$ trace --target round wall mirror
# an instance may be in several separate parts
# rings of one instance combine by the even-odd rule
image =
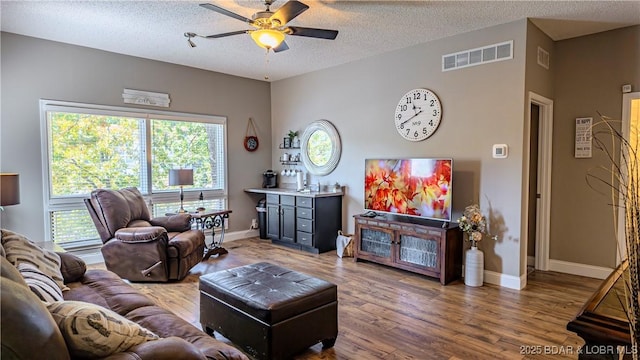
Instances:
[[[336,167],[339,161],[341,153],[341,144],[339,135],[332,123],[326,120],[318,120],[311,123],[304,131],[301,144],[302,160],[306,168],[311,174],[318,175],[326,175],[332,172]]]

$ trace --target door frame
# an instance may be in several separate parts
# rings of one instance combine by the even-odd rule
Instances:
[[[625,226],[625,216],[624,199],[620,196],[618,204],[617,238],[616,263],[618,266],[626,257],[622,255],[626,253]],[[630,133],[630,128],[631,106],[632,100],[640,99],[640,92],[634,92],[630,93],[624,93],[622,101],[622,135],[624,139],[629,139]],[[621,170],[624,171],[623,176],[626,176],[626,169],[621,167]],[[620,162],[622,165],[622,152],[620,148],[621,153],[620,155],[621,159]]]
[[[529,177],[529,171],[531,136],[531,106],[536,105],[540,108],[539,115],[538,160],[537,194],[540,194],[536,217],[536,239],[534,239],[536,245],[535,264],[535,269],[545,271],[549,270],[550,220],[552,156],[553,124],[553,100],[530,91],[528,99],[527,114],[527,135],[525,141],[525,168],[526,196],[523,196],[524,202],[523,210],[524,216],[524,224],[527,224],[529,207],[528,192],[530,184]],[[526,273],[527,244],[530,239],[526,235],[522,244],[525,262],[524,268]]]

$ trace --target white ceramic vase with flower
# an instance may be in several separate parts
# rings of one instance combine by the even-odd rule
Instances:
[[[478,242],[482,240],[483,236],[487,230],[486,219],[482,214],[478,205],[474,204],[466,207],[462,216],[458,221],[460,229],[467,235],[467,239],[471,244],[471,248],[466,251],[465,256],[465,285],[470,286],[482,286],[483,282],[484,264],[484,255],[482,251],[477,248]]]

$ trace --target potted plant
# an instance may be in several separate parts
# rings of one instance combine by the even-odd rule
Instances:
[[[290,140],[290,143],[292,147],[296,148],[300,146],[298,136],[298,131],[295,131],[289,130],[288,136]]]
[[[459,228],[467,235],[467,240],[471,242],[471,248],[465,252],[465,275],[464,280],[466,286],[482,286],[483,282],[484,262],[484,255],[482,251],[477,248],[478,242],[482,240],[483,235],[487,233],[487,226],[486,217],[482,214],[479,206],[475,204],[466,207],[462,216],[458,221]]]

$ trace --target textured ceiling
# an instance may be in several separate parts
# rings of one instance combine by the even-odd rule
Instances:
[[[190,48],[183,34],[187,32],[208,35],[252,28],[247,24],[198,6],[198,1],[1,1],[1,30],[14,33],[215,71],[264,81],[266,75],[273,81],[349,62],[382,53],[486,27],[529,18],[555,41],[640,23],[640,1],[389,1],[302,1],[311,7],[292,21],[288,25],[334,29],[340,32],[335,41],[293,36],[286,37],[290,50],[265,56],[265,51],[254,44],[249,35],[244,34],[218,39],[194,38],[197,48]],[[254,12],[265,10],[260,0],[210,1],[249,19]],[[274,12],[286,1],[278,0],[271,6]]]

